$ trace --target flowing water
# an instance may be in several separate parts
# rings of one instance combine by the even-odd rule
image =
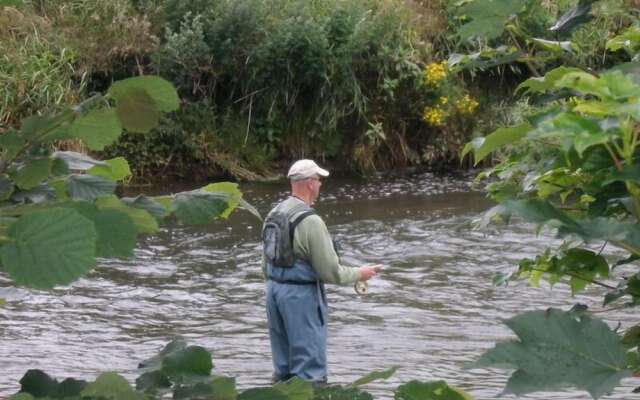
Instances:
[[[393,388],[412,379],[427,380],[443,379],[470,392],[477,400],[498,396],[508,379],[508,373],[498,370],[470,370],[463,368],[496,342],[511,339],[513,334],[498,321],[526,310],[556,307],[567,309],[576,301],[599,308],[602,292],[594,288],[572,300],[566,287],[532,288],[524,281],[505,287],[492,287],[493,274],[510,271],[522,256],[531,256],[555,241],[548,233],[535,238],[532,225],[516,224],[502,230],[471,231],[469,222],[491,206],[482,194],[471,190],[469,180],[423,174],[406,177],[390,177],[363,182],[334,178],[325,181],[317,208],[340,243],[344,264],[384,263],[384,271],[370,283],[370,293],[358,297],[351,287],[327,287],[331,309],[328,352],[331,382],[348,383],[375,369],[401,367],[389,381],[373,383],[364,388],[380,398],[393,398]],[[69,376],[91,380],[102,371],[116,371],[134,381],[138,362],[153,355],[174,336],[179,335],[212,351],[216,373],[236,376],[240,388],[268,384],[271,375],[270,352],[266,328],[260,260],[259,222],[245,212],[235,212],[228,221],[221,221],[202,227],[169,227],[141,241],[134,258],[126,260],[101,260],[98,269],[69,287],[44,292],[13,288],[9,282],[0,280],[0,296],[8,301],[0,310],[0,398],[18,390],[20,377],[30,368],[40,368],[60,380]],[[264,214],[274,202],[286,197],[286,183],[241,186],[246,198]],[[569,391],[528,395],[526,399],[587,399],[587,392]],[[608,399],[627,399],[633,387],[640,385],[637,379],[626,379]],[[630,310],[607,315],[612,326],[636,315]]]

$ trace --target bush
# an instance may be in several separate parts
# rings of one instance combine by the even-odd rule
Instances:
[[[421,98],[421,68],[428,53],[426,38],[436,36],[417,24],[423,19],[411,11],[426,9],[420,3],[408,2],[412,9],[397,1],[372,0],[361,2],[326,1],[321,3],[289,0],[249,1],[202,1],[187,3],[170,0],[165,3],[167,26],[164,44],[154,58],[154,64],[161,74],[173,80],[185,96],[191,98],[209,98],[218,115],[235,115],[246,121],[251,136],[268,148],[267,153],[275,153],[285,158],[350,156],[357,147],[361,154],[375,153],[367,160],[356,158],[361,167],[381,162],[386,148],[411,147],[429,135],[409,133],[409,129],[425,130],[420,121],[421,108],[409,104],[412,99]],[[370,125],[381,123],[391,135],[378,136],[374,147],[370,139]],[[386,158],[385,164],[396,165],[410,162],[408,152],[401,152]]]

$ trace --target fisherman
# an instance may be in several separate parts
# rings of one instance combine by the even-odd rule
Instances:
[[[379,266],[370,265],[354,268],[341,265],[331,237],[323,220],[311,207],[318,197],[321,185],[321,179],[329,175],[328,171],[319,167],[313,160],[304,159],[295,162],[290,168],[287,175],[291,183],[291,195],[272,209],[265,220],[263,231],[263,267],[266,279],[266,307],[274,370],[273,382],[285,381],[295,376],[320,385],[327,382],[327,369],[326,348],[328,313],[324,284],[329,283],[345,285],[368,280],[378,273]]]

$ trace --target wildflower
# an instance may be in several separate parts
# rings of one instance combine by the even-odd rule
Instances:
[[[479,103],[469,95],[466,94],[457,102],[456,107],[460,113],[465,114],[472,114],[476,110],[479,105]]]
[[[438,106],[433,107],[425,107],[422,118],[427,123],[432,126],[437,127],[444,125],[445,113],[443,109]]]
[[[439,63],[432,63],[428,65],[425,69],[424,74],[424,81],[427,85],[432,86],[437,86],[447,77],[448,61],[443,61]]]
[[[444,105],[448,104],[448,99],[449,101],[448,97],[444,96],[441,96],[439,99],[438,103],[442,105]]]

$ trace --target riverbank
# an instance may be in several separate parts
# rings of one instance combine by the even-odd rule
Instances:
[[[341,168],[362,175],[405,167],[458,168],[461,148],[471,139],[522,119],[535,104],[512,90],[530,76],[539,76],[560,64],[596,71],[621,59],[621,53],[602,58],[607,39],[630,24],[624,4],[578,8],[576,12],[593,14],[593,22],[559,33],[548,30],[577,1],[543,2],[522,2],[521,7],[497,10],[505,19],[489,19],[463,4],[471,2],[402,0],[331,1],[251,0],[236,1],[118,0],[110,2],[89,2],[82,0],[57,0],[42,2],[13,1],[0,8],[0,52],[5,62],[0,63],[0,134],[19,127],[24,117],[56,111],[78,102],[95,92],[105,91],[114,80],[139,75],[161,75],[180,91],[181,109],[162,118],[158,127],[147,135],[128,134],[96,156],[100,158],[126,157],[137,182],[218,177],[252,181],[271,178],[280,168],[278,160],[309,158],[333,162]],[[487,41],[477,40],[477,26],[491,27]],[[517,15],[517,28],[505,29],[508,15]],[[571,51],[552,46],[559,39],[572,43]]]

